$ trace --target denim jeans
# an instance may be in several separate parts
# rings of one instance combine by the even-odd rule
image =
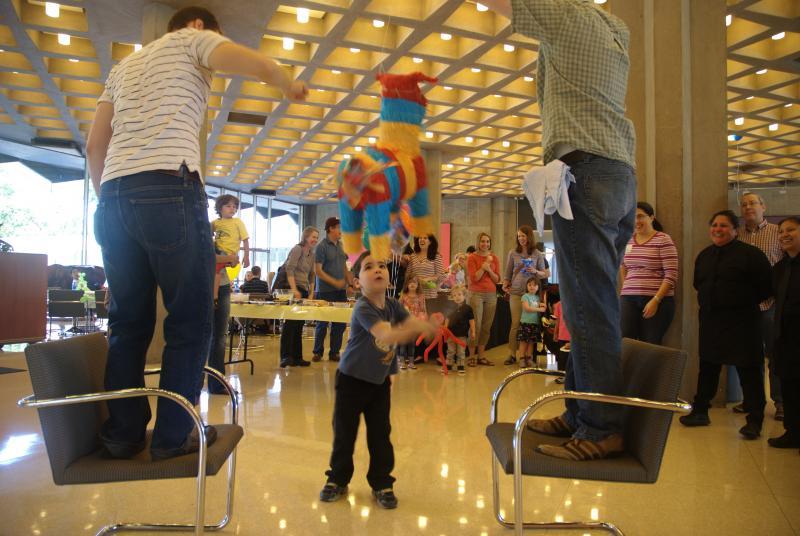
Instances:
[[[224,375],[225,373],[225,364],[224,366],[227,338],[227,329],[229,324],[231,287],[229,283],[219,286],[218,297],[218,303],[213,313],[213,326],[210,350],[208,361],[209,366]],[[211,393],[218,393],[226,394],[227,392],[220,382],[215,379],[209,377],[208,382],[208,391]],[[203,379],[201,376],[200,384],[202,388]]]
[[[617,273],[634,226],[636,203],[636,177],[633,169],[625,163],[593,155],[588,155],[570,167],[577,182],[569,187],[569,194],[574,220],[566,220],[557,213],[553,215],[554,238],[563,311],[571,337],[571,350],[566,376],[566,390],[622,395],[620,309],[617,291]],[[620,406],[568,400],[565,418],[575,432],[574,437],[596,441],[622,431],[624,412]]]
[[[153,172],[142,172],[103,183],[94,221],[95,236],[101,248],[106,275],[111,293],[109,312],[109,347],[104,386],[109,390],[143,387],[146,353],[153,334],[156,317],[156,289],[160,287],[167,314],[164,324],[165,341],[159,387],[180,394],[192,402],[199,384],[202,368],[209,351],[213,302],[214,254],[203,185],[195,179]],[[141,442],[151,415],[147,397],[108,401],[110,417],[103,425],[101,436],[109,450],[120,452]],[[152,450],[167,451],[181,447],[194,425],[190,416],[174,402],[159,397]]]
[[[642,295],[622,295],[621,300],[621,328],[622,336],[658,345],[662,344],[663,337],[670,325],[674,316],[675,304],[673,296],[665,296],[659,305],[656,314],[646,319],[642,317],[645,306],[654,296]]]
[[[329,356],[335,356],[340,354],[344,332],[346,327],[346,323],[331,322],[330,345]],[[324,343],[329,323],[325,322],[317,321],[315,329],[315,335],[313,351],[313,355],[324,355]],[[340,289],[332,291],[321,291],[316,293],[316,298],[332,302],[347,302],[346,290]]]

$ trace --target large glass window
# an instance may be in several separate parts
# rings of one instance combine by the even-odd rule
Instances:
[[[270,226],[270,265],[272,271],[276,271],[278,267],[284,263],[291,248],[299,242],[300,234],[300,207],[301,206],[272,199]]]

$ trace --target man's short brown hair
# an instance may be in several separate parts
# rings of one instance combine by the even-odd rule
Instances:
[[[238,209],[239,206],[239,200],[236,196],[229,194],[224,194],[217,197],[215,201],[215,210],[218,215],[221,215],[221,208],[230,202],[234,202]]]
[[[194,6],[190,6],[179,10],[174,14],[168,23],[168,32],[176,31],[185,28],[187,24],[195,20],[200,19],[203,23],[204,29],[213,31],[220,32],[220,27],[215,15],[205,8]]]
[[[325,221],[325,225],[324,228],[326,232],[326,233],[330,231],[330,229],[340,225],[341,222],[340,222],[339,218],[335,217],[330,217]]]

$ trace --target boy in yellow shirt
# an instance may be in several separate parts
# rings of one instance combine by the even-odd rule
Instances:
[[[215,209],[219,217],[211,223],[215,247],[219,255],[238,255],[240,242],[244,250],[242,265],[246,269],[249,265],[249,237],[245,226],[241,219],[234,217],[239,207],[239,201],[234,195],[226,194],[218,197],[215,201]],[[228,264],[217,264],[215,268],[215,275],[213,295],[215,304],[218,298],[218,294],[221,277],[221,270],[225,268]]]

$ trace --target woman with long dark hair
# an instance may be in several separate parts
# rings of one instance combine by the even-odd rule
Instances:
[[[620,269],[623,282],[621,293],[621,336],[661,345],[664,334],[673,320],[675,308],[674,297],[678,274],[678,260],[677,251],[671,237],[663,232],[663,228],[655,217],[653,207],[645,202],[638,202],[637,206],[634,233],[626,248],[626,252]]]
[[[438,252],[438,242],[433,234],[414,237],[413,253],[407,257],[407,265],[406,278],[417,277],[421,286],[420,291],[426,300],[437,298],[437,289],[447,275],[444,268],[442,257]]]
[[[550,271],[546,267],[544,254],[537,249],[533,228],[527,225],[521,225],[517,232],[517,246],[508,253],[503,284],[503,290],[508,293],[511,313],[511,326],[509,334],[508,345],[510,354],[503,364],[510,365],[517,361],[516,355],[518,347],[517,336],[522,310],[521,299],[526,290],[526,282],[531,277],[537,277],[541,289],[541,280],[550,277]]]

